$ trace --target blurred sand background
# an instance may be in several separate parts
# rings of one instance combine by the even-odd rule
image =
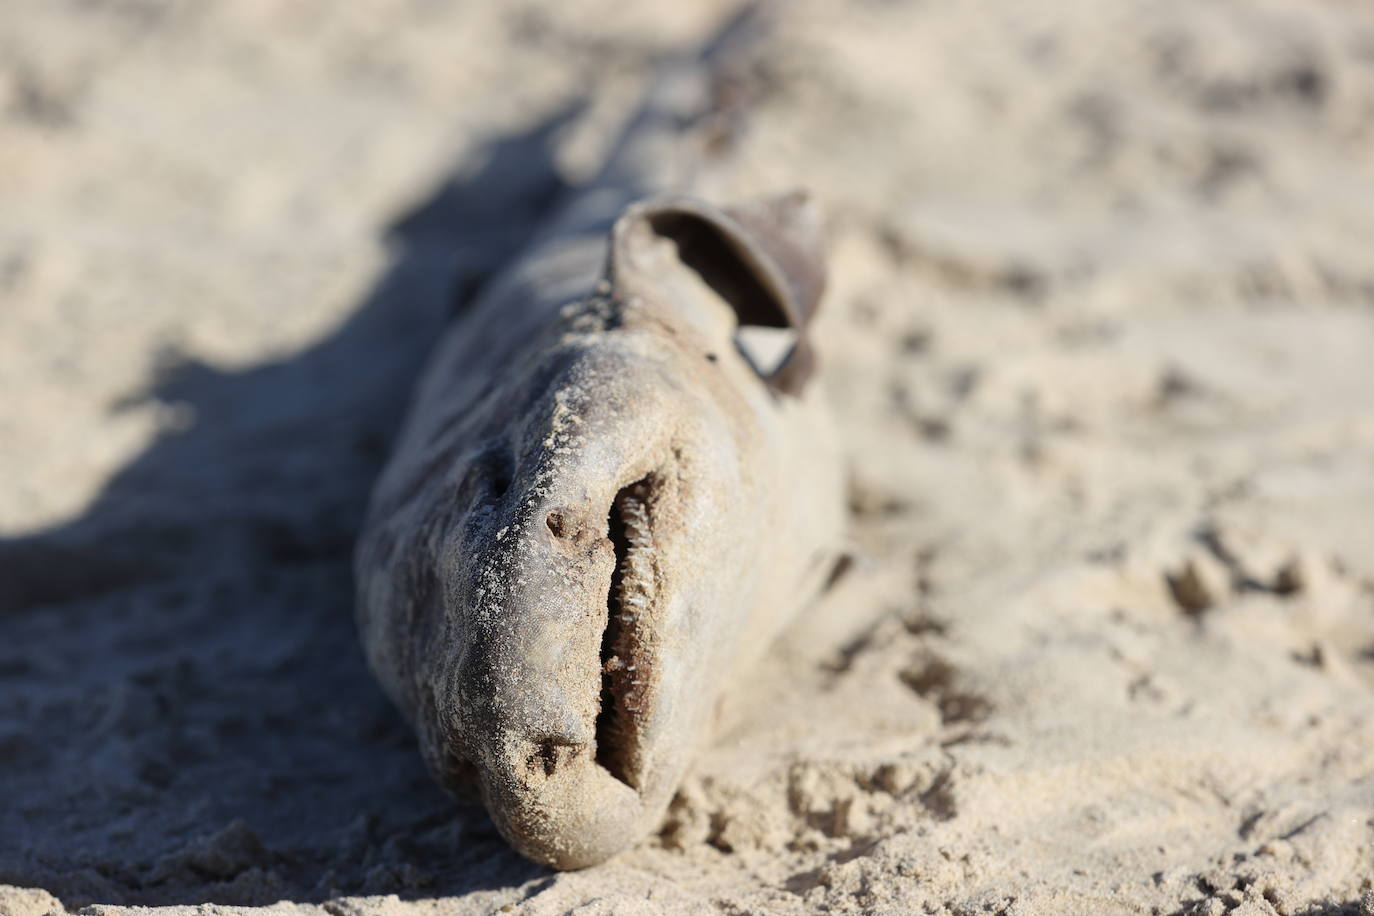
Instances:
[[[658,834],[605,866],[567,875],[543,871],[509,852],[480,811],[458,807],[428,781],[412,738],[367,675],[352,626],[349,545],[426,348],[456,300],[514,252],[563,185],[586,175],[666,53],[701,42],[732,4],[522,3],[13,0],[0,9],[0,859],[0,915],[244,906],[335,916],[491,913],[1374,913],[1374,7],[1351,0],[1101,0],[1091,3],[791,2],[761,59],[740,184],[758,192],[809,186],[831,215],[832,283],[820,336],[829,388],[852,454],[855,570],[732,694],[728,729],[700,759]]]

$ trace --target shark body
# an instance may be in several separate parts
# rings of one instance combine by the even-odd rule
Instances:
[[[524,855],[557,868],[581,868],[604,860],[654,830],[714,721],[718,702],[784,626],[824,586],[836,559],[843,523],[842,466],[808,336],[825,278],[816,213],[803,194],[789,194],[727,208],[703,201],[676,174],[658,181],[660,192],[644,198],[646,173],[662,177],[664,160],[683,155],[683,92],[680,86],[649,104],[599,180],[577,194],[522,256],[455,321],[436,346],[388,466],[379,479],[356,551],[357,619],[371,668],[416,729],[427,764],[441,784],[458,794],[478,792],[501,833]],[[755,330],[781,338],[781,359],[765,360],[745,344]]]

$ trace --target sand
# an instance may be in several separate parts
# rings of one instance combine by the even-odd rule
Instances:
[[[700,41],[729,4],[158,3],[19,1],[0,11],[0,886],[0,914],[260,907],[285,914],[642,913],[1374,913],[1374,11],[1353,2],[846,3],[795,0],[765,52],[739,191],[809,187],[830,213],[832,284],[817,340],[852,464],[853,570],[730,694],[725,731],[693,768],[659,834],[604,866],[561,875],[530,865],[505,847],[481,811],[450,801],[426,777],[413,739],[366,672],[352,625],[349,551],[366,497],[427,349],[456,299],[515,251],[561,185],[586,175],[664,52]]]

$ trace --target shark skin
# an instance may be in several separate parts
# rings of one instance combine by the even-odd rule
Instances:
[[[789,620],[823,589],[842,550],[844,472],[808,334],[825,282],[817,209],[798,192],[725,208],[681,192],[642,196],[643,188],[692,186],[663,164],[685,150],[683,105],[701,107],[703,95],[676,87],[652,100],[598,180],[582,191],[439,339],[388,464],[377,483],[356,549],[357,621],[371,669],[416,730],[428,768],[456,796],[479,795],[502,835],[523,855],[561,870],[594,866],[655,830],[697,752],[710,738],[719,704]],[[765,360],[744,341],[760,328],[783,340],[781,360]]]

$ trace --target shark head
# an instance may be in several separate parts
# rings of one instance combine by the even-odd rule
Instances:
[[[806,383],[813,364],[804,333],[822,283],[808,206],[795,196],[732,212],[680,197],[635,204],[615,223],[604,281],[593,294],[562,308],[546,332],[463,412],[457,450],[426,466],[433,483],[417,486],[389,536],[365,537],[360,549],[361,619],[374,667],[415,722],[432,768],[446,785],[476,787],[503,836],[530,858],[565,869],[597,864],[656,826],[711,725],[718,700],[751,646],[766,642],[825,562],[819,553],[838,516],[839,478],[816,429]],[[743,346],[741,329],[766,328],[786,338],[772,358]]]

